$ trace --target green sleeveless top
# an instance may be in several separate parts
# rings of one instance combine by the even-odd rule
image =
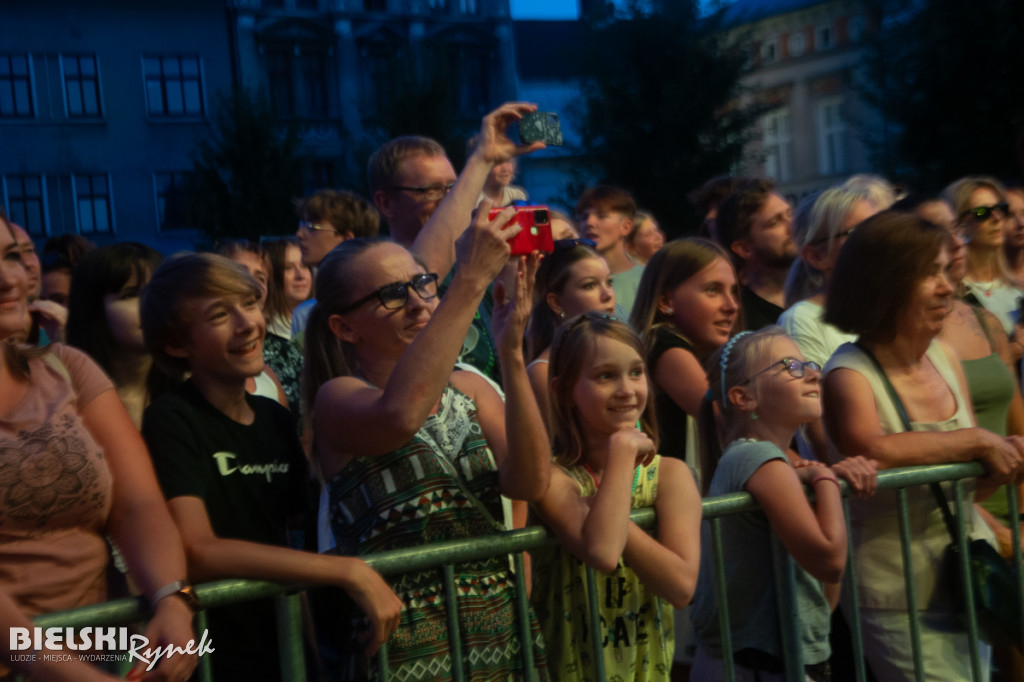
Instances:
[[[972,306],[979,323],[989,341],[992,352],[987,356],[971,360],[960,361],[978,426],[1001,436],[1007,436],[1008,413],[1010,404],[1014,394],[1015,378],[996,351],[987,327],[978,310]],[[1005,491],[1000,489],[981,502],[982,506],[997,518],[1004,521],[1008,518],[1008,506]]]
[[[600,613],[606,680],[668,680],[674,654],[673,612],[671,605],[650,593],[621,557],[618,566],[612,574],[597,573],[597,601]],[[592,642],[588,617],[585,564],[560,546],[542,548],[534,553],[532,604],[539,619],[547,648],[548,664],[552,677],[563,682],[597,680],[592,659]],[[656,498],[660,455],[648,466],[642,467],[631,500],[631,509],[653,506]],[[583,497],[597,493],[595,483],[583,465],[561,469],[576,482]]]

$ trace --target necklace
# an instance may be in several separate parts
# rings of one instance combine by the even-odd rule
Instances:
[[[639,481],[641,467],[635,467],[635,471],[631,488],[631,496],[635,493]],[[590,476],[596,488],[600,489],[600,483],[595,473],[587,463],[584,463],[584,467]]]

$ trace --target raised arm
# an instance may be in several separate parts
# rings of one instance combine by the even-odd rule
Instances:
[[[536,105],[524,103],[507,103],[485,116],[482,123],[478,145],[467,161],[453,188],[436,209],[413,243],[412,250],[425,264],[429,272],[436,272],[443,281],[451,269],[455,258],[454,242],[470,222],[472,213],[488,174],[496,164],[508,159],[544,148],[544,143],[539,142],[528,145],[516,145],[506,134],[507,127],[517,121],[524,115],[537,109]]]
[[[527,258],[519,258],[509,263],[495,285],[492,326],[503,376],[505,397],[504,402],[489,385],[476,375],[464,372],[457,373],[460,386],[475,400],[482,429],[498,465],[500,489],[503,495],[515,499],[535,501],[545,494],[551,477],[551,453],[547,431],[527,376],[521,341],[529,313],[534,281],[540,255],[535,254]]]
[[[483,211],[477,215],[471,227],[458,241],[460,268],[429,321],[399,358],[384,386],[374,387],[352,377],[337,378],[324,384],[317,394],[313,418],[317,436],[330,447],[318,449],[324,475],[331,476],[343,466],[342,456],[371,456],[389,452],[406,443],[422,425],[435,406],[452,372],[466,334],[486,289],[507,261],[510,250],[506,240],[522,229],[517,224],[504,228],[515,210],[509,208],[489,223]]]
[[[233,577],[275,581],[285,583],[330,585],[345,590],[366,614],[371,623],[372,635],[366,653],[372,656],[397,628],[403,604],[383,579],[359,558],[315,554],[282,547],[219,537],[213,532],[203,499],[192,496],[179,496],[168,500],[171,513],[180,531],[188,558],[190,573],[198,580],[210,580]]]
[[[699,570],[700,554],[700,527],[702,512],[701,497],[688,467],[681,460],[662,456],[659,461],[658,491],[655,506],[657,517],[657,538],[653,537],[630,521],[623,558],[649,590],[679,609],[690,603],[695,590]]]
[[[747,479],[746,488],[762,507],[772,527],[789,553],[799,565],[820,581],[827,583],[837,583],[841,580],[846,562],[847,538],[837,477],[828,467],[820,464],[794,469],[786,462],[780,459],[766,462]],[[806,498],[801,483],[806,483],[812,487],[817,497],[813,509]]]
[[[983,429],[967,428],[944,432],[906,432],[887,434],[882,430],[873,392],[866,378],[856,371],[837,367],[823,378],[824,419],[828,437],[842,456],[861,455],[877,462],[880,470],[898,467],[979,460],[987,466],[992,482],[1001,485],[1017,476],[1021,457],[1019,447],[1014,441],[1002,438]]]
[[[555,468],[549,490],[537,501],[537,509],[565,548],[580,560],[606,574],[615,570],[627,544],[630,522],[631,494],[636,460],[641,452],[646,453],[654,447],[649,438],[636,428],[619,430],[609,438],[608,453],[600,485],[596,494],[587,498],[581,498],[578,484],[561,469]]]

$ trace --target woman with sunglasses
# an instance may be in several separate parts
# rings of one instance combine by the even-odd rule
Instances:
[[[1009,338],[1014,361],[1019,362],[1024,352],[1024,329],[1021,325],[1019,309],[1022,296],[1021,283],[1011,274],[1004,252],[1004,224],[1008,217],[1009,209],[1005,190],[999,180],[983,176],[972,176],[959,179],[945,188],[943,194],[956,216],[956,228],[963,234],[967,247],[967,269],[964,283],[969,293],[969,301],[978,303],[997,317]]]
[[[861,454],[876,462],[879,469],[979,460],[987,467],[988,476],[965,484],[967,504],[1009,482],[1019,483],[1024,452],[1024,441],[1017,437],[1004,438],[977,427],[957,353],[937,339],[949,314],[954,290],[946,272],[949,261],[946,231],[916,216],[888,210],[867,220],[850,236],[839,255],[825,305],[825,321],[859,338],[856,344],[844,344],[825,365],[823,384],[824,416],[831,462]],[[865,654],[875,675],[879,680],[912,679],[914,668],[909,631],[896,491],[883,491],[870,499],[850,502],[852,541],[856,549],[857,589],[844,595],[844,610],[848,616],[854,598],[858,600]],[[970,639],[954,613],[951,597],[955,590],[941,561],[950,539],[936,500],[927,486],[907,488],[914,587],[920,626],[923,661],[930,680],[970,680]],[[970,513],[962,520],[968,533],[991,540],[991,532]],[[978,653],[986,669],[990,648],[982,642]]]
[[[799,458],[788,448],[799,426],[821,418],[819,391],[820,364],[804,358],[799,347],[774,325],[754,333],[740,332],[711,356],[708,366],[709,394],[702,403],[700,425],[705,495],[716,496],[740,492],[751,493],[766,514],[731,516],[721,521],[726,585],[721,586],[729,596],[729,619],[737,680],[783,680],[785,669],[778,634],[780,618],[773,572],[771,534],[777,535],[798,566],[795,572],[796,601],[800,614],[800,638],[808,680],[828,680],[830,613],[838,601],[840,582],[846,563],[846,532],[838,478],[847,479],[860,497],[874,493],[877,468],[863,457],[852,457],[831,467]],[[695,680],[722,680],[728,663],[723,662],[721,620],[715,596],[713,553],[709,525],[702,528],[701,575],[691,616],[699,634],[700,648],[690,676]],[[804,485],[817,495],[813,504],[806,499]],[[724,433],[724,453],[717,434]]]
[[[548,379],[550,347],[557,328],[566,320],[586,312],[599,311],[612,317],[616,314],[615,295],[607,262],[594,250],[595,242],[585,239],[555,240],[553,252],[544,258],[538,270],[532,310],[526,332],[526,357],[529,362],[527,369],[533,391],[546,421],[550,419],[550,405]]]
[[[514,225],[503,230],[515,210],[510,207],[489,223],[486,202],[456,245],[458,268],[442,300],[438,298],[437,275],[429,272],[403,246],[387,241],[352,239],[334,248],[321,263],[316,280],[318,299],[306,330],[308,393],[316,459],[330,494],[331,525],[340,554],[360,554],[412,547],[443,539],[487,536],[505,528],[502,497],[534,501],[547,491],[551,457],[546,431],[527,379],[521,344],[538,257],[512,263],[494,287],[493,330],[504,380],[505,404],[481,375],[452,370],[483,294],[510,258],[507,240],[522,228]],[[470,649],[462,661],[468,678],[502,679],[523,673],[519,648],[532,645],[537,665],[545,665],[536,622],[531,616],[532,642],[517,642],[513,599],[518,581],[504,556],[455,566],[460,630]],[[403,679],[452,677],[444,594],[439,570],[403,575],[391,585],[406,605],[397,631],[388,642],[388,662],[392,674]],[[339,642],[346,679],[365,679],[369,666],[351,637]],[[356,634],[365,627],[354,620],[346,627]]]

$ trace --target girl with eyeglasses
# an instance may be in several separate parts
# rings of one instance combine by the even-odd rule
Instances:
[[[494,286],[493,330],[504,380],[505,403],[481,375],[453,369],[478,305],[489,285],[509,261],[509,240],[521,227],[504,228],[515,209],[508,208],[490,223],[482,210],[456,244],[458,268],[443,298],[438,297],[437,279],[407,249],[392,242],[353,238],[334,248],[321,263],[316,277],[317,302],[306,330],[308,413],[312,420],[314,456],[329,491],[331,524],[339,553],[359,555],[455,538],[486,537],[506,528],[502,497],[534,501],[546,492],[550,475],[550,450],[544,425],[527,379],[521,344],[539,257],[516,259]],[[454,566],[458,596],[457,617],[467,649],[462,657],[466,678],[502,679],[523,675],[520,647],[532,647],[542,678],[545,660],[537,622],[531,618],[531,641],[516,641],[514,593],[523,588],[505,556]],[[390,673],[400,679],[436,679],[454,676],[441,572],[430,570],[399,576],[391,584],[405,605],[398,628],[387,644]],[[346,634],[336,639],[344,679],[366,679],[373,668],[355,644],[365,627],[354,613],[335,614]]]
[[[570,320],[557,330],[550,361],[554,466],[548,491],[534,506],[561,544],[533,552],[536,577],[533,600],[543,627],[553,678],[560,680],[668,680],[674,656],[673,607],[683,609],[692,597],[698,571],[700,500],[693,478],[683,461],[656,455],[656,429],[642,342],[628,326],[596,311]],[[603,629],[593,634],[588,619],[586,565],[601,571],[595,584]],[[652,537],[629,520],[630,509],[655,507],[659,521],[656,535]],[[593,655],[594,637],[600,640],[605,677],[599,676]]]
[[[998,318],[1009,339],[1014,362],[1019,362],[1024,352],[1024,328],[1021,324],[1019,309],[1023,295],[1021,283],[1011,274],[1004,250],[1004,224],[1008,217],[1008,206],[1005,189],[997,179],[983,176],[971,176],[959,179],[945,188],[943,195],[950,205],[956,218],[956,227],[965,235],[967,249],[966,274],[963,281],[969,293],[967,301],[979,304]]]
[[[861,497],[874,493],[876,468],[862,457],[851,457],[832,467],[799,458],[788,448],[799,426],[821,418],[820,365],[805,359],[796,344],[777,326],[738,334],[712,355],[708,364],[709,391],[702,405],[700,425],[705,496],[744,492],[751,494],[765,513],[733,515],[721,519],[725,585],[716,585],[709,524],[702,528],[701,576],[692,608],[692,620],[699,633],[700,646],[690,677],[709,681],[724,680],[726,667],[733,665],[737,680],[783,680],[785,671],[779,636],[779,615],[772,565],[771,534],[776,534],[795,561],[796,601],[803,661],[810,680],[829,680],[829,625],[846,561],[847,540],[838,479],[846,479]],[[725,590],[734,657],[732,662],[722,661],[722,617],[716,602],[716,590]],[[806,499],[806,486],[816,494],[813,505]]]

